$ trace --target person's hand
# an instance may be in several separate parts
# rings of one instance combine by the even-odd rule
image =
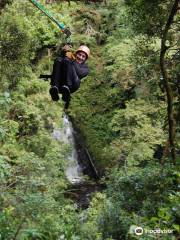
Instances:
[[[69,51],[67,51],[65,55],[67,57],[72,60],[75,60],[75,57],[73,53]]]
[[[62,47],[62,50],[65,52],[71,51],[71,46],[67,44],[66,45]]]

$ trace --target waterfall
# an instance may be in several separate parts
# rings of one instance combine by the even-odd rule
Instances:
[[[75,147],[75,142],[73,134],[73,128],[71,123],[69,120],[67,115],[64,115],[63,118],[63,126],[62,130],[60,130],[54,129],[52,134],[55,139],[62,142],[70,145],[71,146],[71,150],[67,160],[68,162],[66,172],[66,176],[68,180],[72,183],[78,183],[82,181],[82,172],[77,160],[77,151]]]
[[[75,132],[73,128],[72,124],[69,120],[67,115],[64,115],[62,121],[63,119],[63,124],[62,128],[54,129],[52,134],[53,138],[62,143],[69,145],[71,149],[67,158],[67,166],[65,172],[67,178],[71,184],[69,190],[68,194],[64,194],[67,198],[71,198],[76,204],[78,208],[85,209],[89,206],[92,196],[92,194],[105,188],[100,184],[96,181],[92,181],[92,179],[97,179],[98,173],[93,163],[90,155],[87,149],[81,146],[81,139],[78,138],[78,134],[75,135]],[[88,181],[87,175],[91,178],[91,181]],[[78,146],[78,153],[77,150],[77,144]],[[81,166],[77,163],[80,162]],[[85,173],[84,168],[86,171]]]

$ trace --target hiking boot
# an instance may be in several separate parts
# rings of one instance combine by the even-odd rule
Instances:
[[[52,86],[49,91],[50,94],[53,101],[58,101],[59,99],[59,95],[58,94],[59,92],[57,87],[56,86]]]
[[[64,85],[63,87],[62,85],[62,100],[65,102],[69,102],[70,100],[70,90],[68,86]]]

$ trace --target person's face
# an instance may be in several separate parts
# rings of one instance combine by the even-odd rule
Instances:
[[[78,51],[76,54],[76,62],[80,64],[81,64],[86,61],[86,54],[82,51]]]

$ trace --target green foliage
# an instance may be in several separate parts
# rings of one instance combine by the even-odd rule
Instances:
[[[0,103],[1,109],[6,110],[8,110],[10,102],[11,103],[12,102],[11,97],[9,92],[3,92],[2,94],[1,92],[0,99]]]
[[[13,1],[11,0],[2,0],[0,4],[0,10],[1,10],[7,5],[5,4],[9,4]]]
[[[49,117],[47,109],[50,108],[50,103],[45,102],[43,97],[41,103],[46,111],[41,113],[33,104],[28,110],[25,97],[21,96],[22,100],[22,105],[19,101],[10,109],[10,115],[13,120],[4,121],[2,127],[5,131],[4,136],[1,131],[2,140],[1,145],[0,171],[1,183],[1,197],[0,195],[1,206],[3,210],[0,215],[1,239],[12,239],[20,227],[17,238],[22,239],[31,239],[36,236],[39,239],[55,239],[61,234],[69,238],[76,233],[76,216],[74,207],[70,206],[63,196],[67,183],[64,175],[65,161],[67,157],[68,151],[67,147],[58,143],[52,139],[49,129],[45,123]],[[58,108],[55,107],[54,115],[51,114],[53,122],[57,119],[56,113]],[[35,122],[36,116],[43,116],[44,120],[41,118]],[[21,112],[23,118],[17,118]],[[62,210],[65,205],[68,211]],[[16,111],[12,108],[16,105]],[[34,97],[34,103],[37,103]],[[33,107],[33,116],[31,111]],[[49,122],[49,127],[52,123]],[[18,115],[11,115],[14,113]]]
[[[146,160],[152,160],[154,156],[154,151],[158,145],[163,144],[164,140],[162,128],[162,124],[161,119],[157,120],[161,113],[160,114],[161,107],[155,109],[153,105],[146,103],[142,100],[135,100],[137,101],[132,100],[127,104],[126,109],[118,110],[115,114],[110,125],[117,134],[119,138],[112,144],[112,148],[114,145],[114,151],[119,151],[123,159],[126,158],[126,166],[130,166],[137,165]],[[157,121],[152,121],[154,117]]]
[[[30,3],[14,1],[11,7],[7,8],[1,15],[1,26],[0,30],[1,36],[1,53],[3,57],[0,61],[2,69],[1,74],[1,84],[5,89],[10,88],[15,88],[24,76],[30,77],[32,74],[28,68],[28,64],[30,64],[30,60],[34,59],[37,51],[49,45],[55,45],[56,42],[57,30],[51,31],[52,26],[48,23],[47,19],[42,17],[41,21],[39,21],[39,14]],[[21,11],[19,15],[19,9],[25,9]]]
[[[110,214],[113,214],[112,210],[112,206],[111,202],[107,199],[106,195],[101,193],[97,193],[91,202],[91,204],[87,211],[88,212],[84,212],[81,214],[82,224],[80,230],[82,239],[87,238],[85,239],[92,240],[94,239],[99,240],[109,240],[114,239],[109,236],[110,229],[111,227],[108,223],[108,221],[111,221],[111,217]],[[106,230],[104,233],[103,226],[102,228],[103,224],[105,228],[105,224],[106,226]],[[113,227],[115,228],[117,225]],[[109,211],[110,209],[111,213]]]
[[[91,72],[88,78],[83,82],[79,91],[74,97],[70,113],[81,132],[97,166],[100,170],[105,169],[110,172],[110,183],[106,182],[108,190],[102,197],[98,195],[94,198],[89,209],[83,216],[83,224],[81,230],[87,239],[138,239],[130,230],[135,225],[154,230],[158,227],[162,229],[174,229],[173,235],[160,235],[160,239],[175,239],[178,231],[177,223],[179,218],[177,214],[177,177],[172,166],[165,165],[163,169],[157,164],[163,153],[158,150],[163,147],[167,139],[167,131],[166,106],[163,85],[160,80],[159,63],[160,37],[172,4],[167,1],[108,1],[107,7],[95,9],[101,14],[99,32],[96,37],[98,48],[94,47],[94,41],[90,46],[93,50],[89,63]],[[177,63],[173,56],[179,53],[170,48],[167,58],[168,73],[172,78],[171,83],[174,89],[175,99],[177,99],[176,69]],[[168,39],[168,46],[177,46],[176,22]],[[152,234],[143,235],[141,239],[157,238]],[[171,194],[173,201],[169,201]],[[112,170],[117,166],[117,171]],[[176,209],[173,213],[173,205]],[[154,158],[157,154],[159,159]],[[82,20],[87,17],[83,15]]]
[[[45,48],[64,42],[63,38],[49,20],[34,8],[30,3],[14,0],[12,4],[3,9],[0,17],[1,53],[3,57],[0,60],[1,67],[0,116],[2,120],[0,124],[0,203],[1,207],[0,218],[0,239],[17,239],[21,240],[36,239],[98,240],[133,239],[138,239],[131,231],[136,226],[141,226],[146,229],[172,229],[174,234],[158,236],[162,239],[175,239],[179,229],[178,223],[179,217],[179,194],[177,193],[178,175],[177,171],[170,165],[159,166],[155,157],[159,147],[163,147],[167,137],[166,127],[165,98],[159,74],[159,64],[160,34],[167,18],[172,3],[165,1],[148,1],[144,0],[134,1],[108,1],[106,5],[85,5],[81,3],[71,3],[70,7],[65,3],[46,5],[59,21],[64,22],[70,27],[74,34],[72,38],[75,48],[81,43],[88,44],[91,50],[91,56],[89,60],[90,74],[81,84],[81,89],[73,95],[70,110],[70,114],[81,133],[96,165],[101,172],[109,172],[108,177],[105,181],[107,188],[104,193],[97,193],[92,200],[88,209],[84,211],[77,211],[76,207],[63,196],[67,188],[67,182],[64,172],[66,165],[69,147],[65,144],[55,141],[51,135],[53,128],[63,124],[58,118],[61,113],[61,105],[51,103],[48,94],[48,84],[36,78],[42,71],[48,74],[51,70],[52,64]],[[178,115],[178,70],[177,66],[178,56],[177,51],[170,48],[167,55],[168,70],[175,95],[176,110]],[[176,23],[168,36],[169,46],[177,46]],[[145,234],[141,239],[156,238],[151,234]]]
[[[0,203],[1,207],[0,218],[0,239],[49,239],[58,239],[59,237],[67,239],[75,239],[78,234],[78,226],[76,209],[69,201],[64,198],[64,194],[68,184],[65,175],[65,170],[69,149],[66,144],[61,144],[51,137],[53,129],[62,124],[58,116],[62,114],[60,105],[52,104],[48,95],[48,84],[37,79],[40,69],[50,70],[46,67],[50,63],[48,57],[43,61],[38,61],[40,49],[44,48],[48,45],[56,44],[57,30],[51,31],[52,27],[46,18],[39,19],[40,14],[29,3],[25,2],[13,1],[12,5],[6,8],[2,11],[0,32],[1,36],[1,52],[2,56],[1,60],[1,81],[0,104],[1,107],[0,116],[2,120],[0,124],[0,190]],[[31,64],[36,59],[36,67]]]
[[[164,23],[167,19],[170,8],[172,6],[172,2],[160,0],[154,0],[150,1],[146,0],[134,0],[136,1],[125,0],[125,5],[126,3],[128,7],[127,9],[129,13],[129,19],[137,34],[138,33],[143,33],[153,36],[158,35],[156,36],[160,36],[164,25]]]
[[[171,229],[173,233],[158,235],[163,239],[174,239],[179,230],[178,225],[179,216],[178,205],[179,194],[177,193],[178,175],[176,170],[170,165],[166,165],[163,170],[160,165],[156,164],[157,165],[150,165],[138,172],[127,175],[120,169],[113,169],[109,177],[107,191],[103,194],[96,194],[92,201],[88,211],[84,213],[82,217],[83,221],[81,228],[87,239],[138,239],[133,230],[134,227],[140,226],[144,229],[144,233],[141,239],[147,239],[158,237],[152,233],[145,232],[148,230],[162,229]]]

